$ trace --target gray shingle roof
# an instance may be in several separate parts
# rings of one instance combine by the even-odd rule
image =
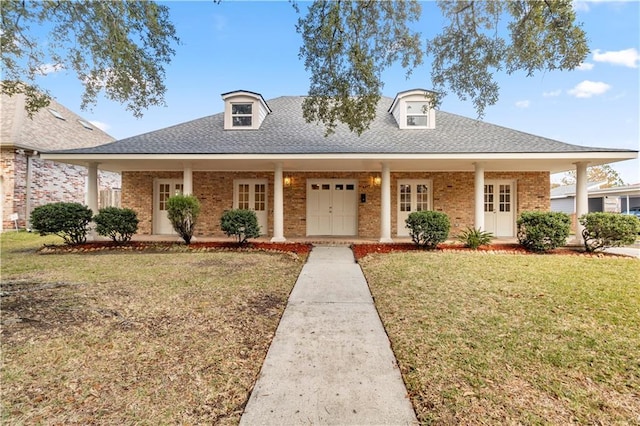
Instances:
[[[82,118],[53,99],[48,108],[44,108],[38,111],[30,119],[24,108],[25,98],[21,93],[10,97],[5,95],[0,96],[0,145],[7,146],[12,146],[43,151],[65,150],[90,147],[115,141],[112,137],[95,126],[91,126],[92,130],[86,128],[79,122]],[[47,110],[51,108],[58,112],[63,119],[57,118]]]
[[[383,97],[377,108],[377,115],[369,130],[359,136],[351,132],[344,126],[338,127],[336,133],[325,138],[325,128],[320,124],[306,123],[302,115],[302,97],[285,96],[267,101],[273,112],[268,115],[259,130],[223,130],[223,113],[216,114],[97,147],[62,151],[66,152],[94,154],[312,154],[316,153],[349,154],[367,153],[376,154],[447,153],[526,153],[599,152],[628,151],[605,148],[596,148],[573,145],[441,111],[436,111],[436,129],[400,130],[388,109],[394,99]]]

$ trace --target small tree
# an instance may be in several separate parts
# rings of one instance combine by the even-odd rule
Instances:
[[[609,247],[615,247],[632,244],[636,241],[635,240],[640,232],[640,219],[631,215],[624,215],[612,213],[595,212],[583,215],[579,219],[580,223],[585,227],[582,233],[586,252],[591,252]]]
[[[194,195],[177,195],[170,197],[167,201],[167,208],[168,218],[174,229],[180,236],[184,240],[186,244],[190,244],[196,224],[199,213],[201,208],[199,200]]]
[[[139,221],[136,214],[132,209],[112,207],[108,207],[99,210],[99,212],[93,219],[96,224],[96,232],[100,235],[109,237],[115,242],[125,242],[130,240],[137,231]]]
[[[221,229],[228,236],[236,236],[238,244],[245,244],[249,238],[256,238],[260,236],[260,227],[258,223],[257,217],[254,211],[242,209],[233,209],[224,212],[221,218]]]
[[[446,214],[434,211],[418,211],[410,214],[406,220],[406,226],[410,231],[410,236],[415,244],[426,249],[435,249],[439,243],[444,242],[448,236],[450,228],[450,222]]]
[[[517,220],[517,236],[520,244],[528,250],[535,252],[545,252],[564,245],[569,234],[571,225],[571,220],[568,214],[557,212],[546,212],[532,211],[530,212],[523,212]]]
[[[88,229],[88,225],[92,219],[93,213],[88,207],[78,203],[59,202],[57,203],[52,203],[37,207],[31,213],[30,220],[33,227],[42,236],[50,234],[58,235],[68,244],[73,245],[80,244],[85,242]]]

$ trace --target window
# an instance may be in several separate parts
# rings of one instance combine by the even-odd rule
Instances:
[[[252,103],[243,103],[241,104],[232,104],[232,127],[252,127]]]
[[[85,128],[89,130],[93,130],[93,126],[92,128],[91,124],[84,120],[80,119],[78,119],[78,122]]]
[[[52,108],[48,108],[48,111],[55,117],[61,120],[66,120],[58,111]]]
[[[484,188],[484,211],[487,212],[493,212],[494,210],[494,185],[485,185]]]
[[[408,127],[428,127],[428,118],[429,106],[428,102],[406,102],[406,115],[407,121],[406,123]]]
[[[499,185],[499,212],[510,212],[511,202],[511,185],[509,184],[507,185]]]

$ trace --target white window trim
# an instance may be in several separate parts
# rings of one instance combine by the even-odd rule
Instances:
[[[404,102],[405,114],[405,119],[404,123],[407,129],[425,129],[429,128],[430,118],[430,108],[428,102],[424,101],[407,100]],[[427,103],[427,107],[426,111],[422,111],[421,113],[409,113],[408,109],[409,109],[410,104],[424,104]],[[410,117],[426,117],[426,125],[410,125],[408,122]]]
[[[231,127],[235,129],[242,129],[253,128],[254,118],[254,114],[255,106],[253,102],[231,102]],[[240,113],[233,114],[233,107],[236,105],[251,105],[251,113],[247,114],[238,114]],[[250,117],[252,122],[248,125],[234,125],[234,118],[241,118],[244,117]]]

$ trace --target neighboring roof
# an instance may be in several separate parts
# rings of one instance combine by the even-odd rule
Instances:
[[[605,188],[599,187],[607,181],[603,181],[604,182],[589,183],[588,190],[588,195],[591,196],[610,195],[623,196],[627,195],[632,196],[640,196],[640,183],[628,185]],[[565,185],[551,189],[551,199],[566,198],[570,198],[575,197],[576,193],[575,185]]]
[[[562,185],[551,189],[550,195],[552,199],[557,198],[565,198],[571,196],[575,196],[576,190],[576,184],[571,184],[569,185]],[[594,182],[587,182],[587,190],[590,191],[599,188],[608,181],[598,181]]]
[[[358,154],[469,153],[543,153],[636,152],[630,150],[577,146],[441,111],[436,111],[436,129],[401,130],[388,110],[394,99],[383,97],[377,107],[377,114],[369,129],[359,136],[340,124],[335,133],[325,138],[325,128],[322,124],[306,123],[302,115],[303,96],[286,96],[270,100],[269,105],[273,112],[266,117],[259,130],[223,130],[223,113],[216,114],[166,128],[95,147],[61,152],[79,154]]]
[[[114,141],[114,138],[52,99],[49,106],[36,112],[31,119],[24,107],[25,98],[23,94],[10,96],[2,95],[0,99],[0,145],[40,151],[48,151],[92,147]],[[51,109],[64,119],[57,118],[49,109]]]

